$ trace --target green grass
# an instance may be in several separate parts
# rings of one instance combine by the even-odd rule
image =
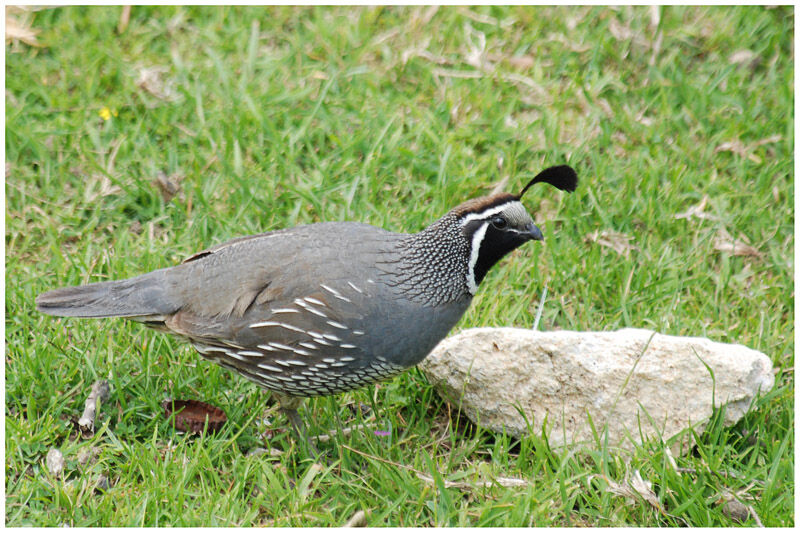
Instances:
[[[43,47],[6,47],[6,290],[5,441],[6,525],[338,526],[363,509],[370,525],[578,526],[734,526],[720,503],[725,492],[738,494],[768,527],[794,525],[794,384],[793,7],[663,8],[656,26],[649,8],[324,8],[224,8],[134,7],[127,29],[117,32],[121,7],[47,9],[28,16]],[[543,167],[566,161],[577,169],[583,181],[574,195],[539,189],[525,199],[546,234],[546,245],[528,245],[491,271],[459,327],[533,324],[544,284],[548,289],[541,329],[610,330],[630,326],[744,344],[769,354],[777,370],[775,387],[735,426],[723,427],[720,413],[673,470],[663,445],[648,442],[630,454],[551,449],[540,434],[517,439],[484,431],[452,413],[417,370],[369,389],[306,403],[305,414],[318,434],[365,422],[392,432],[388,438],[357,430],[321,444],[332,464],[318,466],[278,429],[263,437],[265,411],[277,429],[285,424],[255,386],[201,359],[177,340],[120,320],[57,320],[35,312],[34,296],[54,287],[130,276],[174,264],[192,253],[232,237],[321,220],[357,220],[399,231],[417,231],[464,199],[484,194],[506,176],[512,192]],[[220,434],[200,438],[175,434],[161,414],[160,402],[167,397],[203,399],[225,409],[230,421]],[[92,438],[78,438],[75,425],[91,383],[109,378],[113,394],[101,409],[100,428]],[[652,485],[661,507],[617,496],[606,489],[637,470]],[[760,256],[736,256],[714,249],[715,237],[722,228],[754,245]],[[603,230],[631,236],[634,247],[624,256],[588,237]],[[166,203],[152,180],[160,173],[181,179],[181,193]],[[63,479],[53,479],[43,464],[54,446],[67,458]],[[707,218],[675,219],[707,195]],[[501,477],[525,479],[524,487],[485,487],[482,482]],[[137,84],[142,68],[159,69],[161,86]],[[488,75],[471,64],[471,49],[495,65]],[[246,454],[263,445],[283,451],[279,456]],[[752,51],[752,61],[731,62],[738,50]],[[101,473],[110,480],[107,490],[93,490]],[[717,150],[734,141],[744,149]]]

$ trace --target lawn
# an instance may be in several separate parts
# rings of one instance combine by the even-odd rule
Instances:
[[[5,524],[11,526],[319,526],[342,525],[362,510],[371,526],[669,526],[794,525],[794,8],[708,7],[199,8],[134,6],[126,18],[122,7],[67,7],[14,14],[35,35],[6,45],[5,330]],[[60,286],[127,277],[175,264],[198,250],[234,237],[317,221],[354,220],[398,231],[417,231],[463,200],[490,192],[500,181],[513,193],[542,167],[566,162],[577,169],[581,183],[572,196],[540,186],[524,198],[547,240],[524,246],[490,272],[457,329],[479,326],[531,326],[541,305],[540,329],[608,330],[635,327],[747,345],[770,355],[776,370],[776,384],[737,425],[724,427],[719,413],[691,450],[674,458],[656,441],[632,451],[553,449],[540,434],[517,439],[488,432],[455,415],[417,369],[368,389],[307,402],[301,411],[315,434],[333,434],[318,446],[328,457],[318,462],[295,443],[266,391],[200,358],[189,345],[124,320],[58,320],[35,312],[35,295]],[[225,409],[229,421],[220,433],[194,436],[177,433],[162,416],[161,402],[167,398],[203,400]],[[92,383],[106,378],[112,387],[93,436],[82,437],[75,426]],[[637,474],[651,486],[653,498],[622,494]],[[66,460],[61,476],[51,475],[45,457],[56,447]]]

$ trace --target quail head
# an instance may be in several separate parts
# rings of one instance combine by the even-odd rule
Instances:
[[[570,192],[576,188],[577,174],[565,164],[543,170],[516,195],[501,193],[474,199],[461,204],[418,233],[400,234],[356,222],[331,222],[311,224],[235,239],[195,254],[176,266],[157,270],[130,279],[63,288],[41,294],[36,300],[37,309],[44,314],[69,317],[124,317],[187,339],[203,357],[238,373],[275,394],[298,433],[304,433],[296,409],[299,399],[348,391],[395,375],[419,363],[461,318],[489,269],[508,253],[530,240],[541,240],[543,235],[519,200],[531,185],[541,181]]]

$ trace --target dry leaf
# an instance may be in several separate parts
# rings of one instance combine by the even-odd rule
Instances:
[[[610,493],[624,498],[632,503],[640,499],[662,512],[662,508],[656,495],[652,490],[652,484],[648,481],[644,480],[638,470],[634,470],[633,478],[627,473],[622,483],[617,483],[606,476],[601,474],[589,475],[588,482],[595,478],[603,479],[607,483],[606,491]]]
[[[660,6],[656,5],[650,5],[650,20],[649,24],[651,28],[656,29],[660,22]]]
[[[749,153],[748,149],[740,140],[736,139],[736,140],[725,142],[715,148],[714,153],[726,151],[732,152],[741,157],[745,157],[757,164],[761,163],[761,158],[753,154]]]
[[[85,198],[87,202],[91,203],[99,198],[118,194],[123,190],[118,186],[113,184],[110,178],[104,174],[93,174],[87,184],[85,192]],[[94,190],[99,186],[99,190]]]
[[[39,31],[32,28],[27,22],[18,20],[17,17],[9,16],[7,11],[5,24],[6,34],[6,44],[13,44],[22,42],[30,46],[38,47],[41,46],[36,37]]]
[[[728,61],[731,64],[743,65],[752,68],[758,65],[760,58],[757,54],[750,50],[745,49],[739,50],[733,53],[729,56]]]
[[[117,30],[118,33],[121,34],[125,31],[129,23],[131,10],[131,6],[128,5],[123,6],[118,25]]]
[[[520,69],[530,69],[537,63],[534,57],[529,55],[517,56],[508,56],[500,54],[490,54],[487,56],[490,61],[497,62],[504,62],[513,67]]]
[[[557,205],[554,202],[547,198],[544,198],[540,203],[536,212],[537,214],[537,218],[546,221],[554,220],[558,213]]]
[[[515,478],[498,477],[491,480],[485,481],[480,481],[475,483],[461,482],[456,482],[443,480],[444,488],[456,488],[460,490],[468,491],[495,486],[506,487],[504,488],[525,487],[530,485],[529,481],[523,479]],[[435,480],[427,475],[417,472],[416,474],[419,479],[431,485],[435,485]]]
[[[688,219],[694,217],[701,219],[714,220],[720,220],[720,217],[704,212],[704,210],[709,200],[708,195],[704,195],[700,202],[686,210],[685,212],[674,215],[674,219]]]
[[[159,172],[152,182],[159,190],[166,204],[168,202],[174,197],[181,192],[181,187],[180,183],[185,177],[177,173],[174,173],[168,177],[164,172]]]
[[[717,233],[714,240],[714,246],[715,250],[722,252],[730,253],[735,256],[741,256],[760,257],[763,255],[757,249],[750,245],[746,238],[734,239],[725,228],[721,228]]]
[[[609,21],[608,28],[613,37],[619,41],[629,40],[633,38],[635,34],[633,30],[628,26],[621,23],[615,18],[612,17]]]
[[[780,134],[776,134],[757,141],[750,146],[757,147],[761,146],[765,144],[775,143],[781,141],[782,137]]]
[[[136,83],[137,86],[160,100],[173,101],[177,100],[177,94],[174,88],[174,80],[164,80],[164,74],[170,69],[162,66],[155,66],[153,67],[140,67],[138,71],[138,77]]]
[[[162,403],[162,407],[166,418],[171,420],[177,431],[193,433],[202,433],[206,427],[209,433],[213,433],[219,431],[228,419],[223,410],[208,403],[195,400],[167,400]]]
[[[738,155],[749,159],[755,163],[761,163],[761,158],[751,152],[755,149],[766,144],[776,143],[782,140],[782,135],[776,134],[757,141],[751,144],[746,146],[738,139],[720,144],[714,151],[716,153],[724,151],[729,151]]]
[[[604,230],[602,232],[596,231],[588,235],[584,239],[585,242],[594,242],[602,246],[611,248],[617,253],[628,258],[631,250],[639,250],[639,248],[631,243],[632,237],[622,233]]]
[[[506,175],[494,185],[489,195],[492,195],[504,192],[509,182],[510,176]],[[499,162],[499,164],[502,169],[502,163]]]
[[[499,26],[503,28],[513,25],[515,20],[511,18],[500,20],[490,16],[477,13],[465,8],[459,9],[460,14],[474,21],[485,24],[495,26]]]
[[[561,33],[553,33],[548,36],[547,42],[557,42],[563,45],[572,52],[579,53],[583,53],[593,49],[593,45],[583,43],[585,44],[578,43]]]

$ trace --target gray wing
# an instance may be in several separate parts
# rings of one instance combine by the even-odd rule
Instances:
[[[398,348],[397,332],[386,332],[392,320],[411,312],[404,301],[382,280],[388,269],[376,269],[378,259],[391,264],[396,242],[404,236],[363,224],[327,222],[237,240],[197,254],[173,270],[176,291],[187,304],[165,321],[169,329],[190,339],[202,355],[237,371],[268,388],[288,394],[307,396],[348,390],[396,374],[408,366],[397,362],[391,353]]]

